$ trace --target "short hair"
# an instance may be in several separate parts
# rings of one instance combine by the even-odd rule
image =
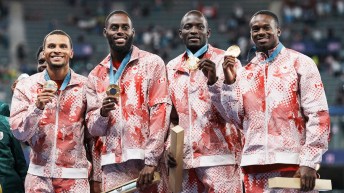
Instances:
[[[271,11],[267,10],[261,10],[257,12],[251,17],[251,19],[258,15],[263,14],[263,15],[267,15],[271,16],[274,20],[277,26],[275,27],[279,27],[279,20],[276,14]]]
[[[40,46],[39,47],[36,53],[36,58],[38,61],[40,53],[43,51],[43,46],[42,45]]]
[[[65,32],[62,30],[54,30],[52,31],[45,36],[43,43],[43,50],[46,42],[47,37],[51,35],[63,35],[67,37],[68,37],[70,44],[71,48],[73,48],[72,40],[70,36]]]
[[[110,19],[110,17],[116,14],[122,14],[126,15],[129,19],[132,25],[133,25],[133,23],[131,18],[127,12],[123,10],[116,10],[114,11],[113,11],[106,17],[105,22],[105,27],[107,27],[109,19]]]
[[[181,29],[183,28],[182,23],[183,19],[187,16],[193,14],[198,15],[200,17],[204,18],[206,26],[207,29],[209,27],[208,24],[207,18],[205,17],[203,13],[197,10],[190,10],[192,11],[188,11],[183,17],[180,23],[180,29]]]

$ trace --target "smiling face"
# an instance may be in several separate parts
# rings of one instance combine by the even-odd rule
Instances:
[[[281,33],[281,31],[273,17],[269,15],[263,14],[258,14],[251,19],[250,24],[251,39],[255,44],[257,48],[258,51],[265,52],[274,48],[278,45],[279,41],[278,37]]]
[[[58,34],[53,34],[48,36],[47,35],[44,45],[44,50],[43,50],[46,62],[47,62],[49,68],[55,69],[67,67],[68,69],[70,59],[73,58],[73,51],[71,47],[71,43],[68,37],[64,35]]]
[[[181,28],[179,31],[179,35],[186,47],[194,53],[206,44],[207,44],[208,40],[210,36],[210,30],[208,27],[207,21],[201,13],[194,12],[190,13],[189,13],[184,16],[181,22]]]
[[[111,49],[115,52],[121,53],[125,53],[129,51],[130,50],[133,43],[133,39],[135,34],[135,32],[132,26],[132,22],[128,16],[122,13],[119,13],[112,15],[109,19],[106,26],[103,31],[104,36],[107,38],[109,44]]]
[[[45,59],[43,51],[42,50],[39,54],[37,61],[38,65],[37,63],[37,72],[41,72],[45,70],[47,66],[47,63]]]

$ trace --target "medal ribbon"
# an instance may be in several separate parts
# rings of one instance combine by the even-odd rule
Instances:
[[[132,51],[129,51],[129,52],[122,61],[119,68],[118,69],[114,75],[113,68],[111,57],[110,58],[109,62],[110,68],[110,85],[113,84],[117,84],[119,78],[126,66],[131,57],[131,55]]]
[[[284,47],[282,43],[279,43],[277,47],[270,56],[271,57],[269,57],[265,60],[262,62],[260,63],[263,64],[268,63],[274,60],[278,55]]]
[[[197,57],[197,58],[202,55],[206,52],[208,48],[208,44],[206,44],[201,48],[194,54],[188,49],[186,49],[186,52],[189,58],[193,57]]]
[[[70,81],[71,77],[71,72],[69,69],[68,73],[64,79],[62,84],[59,90],[62,91],[65,89]],[[46,81],[51,80],[51,79],[47,71],[47,69],[45,74],[44,77]]]

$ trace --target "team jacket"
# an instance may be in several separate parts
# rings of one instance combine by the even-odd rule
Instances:
[[[89,75],[87,85],[87,112],[86,121],[91,135],[96,136],[102,136],[101,165],[105,165],[124,162],[133,159],[139,159],[144,160],[145,164],[157,166],[161,155],[164,149],[164,143],[169,123],[169,119],[171,108],[170,100],[168,94],[166,71],[164,63],[160,57],[133,46],[133,50],[130,60],[118,80],[121,92],[118,103],[115,110],[111,111],[109,117],[102,117],[100,114],[103,98],[106,98],[106,90],[109,84],[109,67],[110,54],[98,65],[93,69]],[[118,70],[114,67],[114,71]]]
[[[271,63],[262,63],[267,57],[264,53],[256,52],[256,57],[251,60],[245,67],[240,69],[237,73],[236,82],[231,85],[217,83],[209,87],[212,94],[212,99],[220,109],[224,109],[227,114],[238,126],[242,128],[245,136],[245,143],[241,162],[241,166],[273,164],[277,163],[288,164],[297,164],[314,168],[316,164],[320,162],[323,154],[327,150],[328,146],[330,127],[330,122],[326,98],[321,78],[316,65],[310,58],[300,53],[283,47],[278,56]],[[270,55],[273,50],[269,51]]]
[[[65,90],[58,92],[53,100],[45,106],[44,110],[38,109],[35,104],[37,98],[37,94],[41,92],[46,81],[44,77],[45,71],[35,74],[19,82],[16,87],[12,100],[10,123],[12,131],[15,137],[20,140],[29,142],[32,149],[30,155],[30,163],[28,173],[39,176],[53,178],[88,178],[88,163],[84,146],[84,119],[86,108],[86,97],[84,89],[84,85],[86,78],[71,71],[71,79]]]
[[[201,70],[189,71],[186,67],[187,54],[185,52],[169,62],[167,66],[167,70],[169,85],[169,90],[172,102],[176,109],[179,119],[179,124],[184,130],[184,168],[186,169],[199,167],[235,164],[237,161],[235,155],[241,151],[241,145],[240,132],[235,128],[233,124],[226,123],[226,121],[216,109],[211,100],[207,85],[208,80]],[[222,64],[224,56],[224,51],[213,47],[210,44],[207,51],[202,58],[208,58],[216,64],[217,72],[222,74]],[[237,65],[241,65],[239,61]]]

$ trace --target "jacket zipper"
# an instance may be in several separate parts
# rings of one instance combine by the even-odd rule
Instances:
[[[265,63],[264,68],[264,94],[265,112],[264,119],[265,137],[265,162],[269,161],[268,160],[268,104],[267,97],[268,89],[267,91],[268,73],[268,67],[269,63]]]
[[[192,113],[191,109],[190,96],[188,96],[188,103],[189,119],[189,132],[188,139],[192,154],[191,155],[191,164],[193,165],[194,160],[193,158],[194,154],[194,150],[193,149],[191,137],[192,125]],[[189,74],[188,87],[188,95],[190,95],[190,89],[191,83],[190,85],[191,78],[191,74]]]
[[[52,152],[53,156],[52,154],[52,160],[51,171],[53,177],[55,173],[55,171],[54,173],[56,162],[55,164],[56,160],[56,152],[57,154],[56,150],[57,142],[58,128],[59,118],[58,114],[60,109],[60,99],[62,91],[60,91],[60,95],[59,93],[57,100],[57,104],[55,116],[55,123],[54,136],[54,140]]]

